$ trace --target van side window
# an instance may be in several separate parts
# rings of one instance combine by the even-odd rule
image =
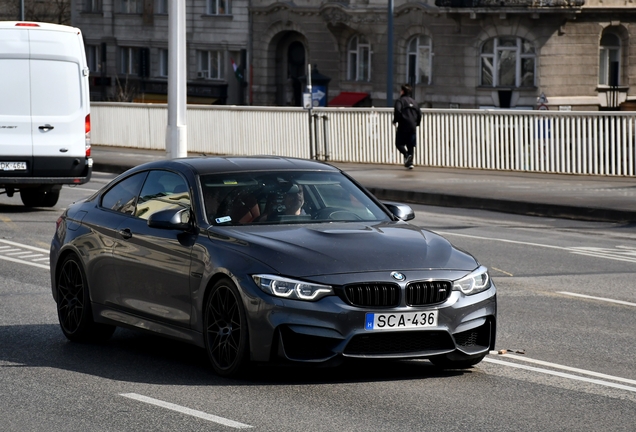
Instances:
[[[134,214],[138,196],[142,185],[147,175],[147,172],[142,172],[127,178],[118,183],[103,195],[101,205],[106,208],[130,215]]]
[[[159,211],[177,208],[190,208],[190,200],[189,189],[185,180],[178,174],[166,171],[158,170],[150,171],[150,172],[142,188],[135,212],[135,216],[146,220],[153,214]]]

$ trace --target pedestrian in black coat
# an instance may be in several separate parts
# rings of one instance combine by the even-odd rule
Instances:
[[[421,121],[421,111],[416,101],[411,97],[412,91],[412,86],[405,84],[401,86],[400,98],[395,102],[393,124],[397,124],[396,137],[395,144],[398,150],[404,157],[404,166],[410,169],[413,168],[414,149],[416,146],[416,130]]]

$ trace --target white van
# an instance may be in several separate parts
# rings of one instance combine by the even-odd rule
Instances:
[[[23,204],[30,207],[34,206],[51,207],[57,203],[62,184],[83,184],[90,180],[92,169],[92,160],[90,156],[90,109],[88,71],[81,31],[77,28],[46,23],[24,22],[0,22],[0,192],[12,197],[19,190]]]

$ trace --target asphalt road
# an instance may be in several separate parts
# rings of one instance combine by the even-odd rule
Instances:
[[[0,431],[228,431],[244,428],[259,431],[523,431],[633,431],[636,423],[636,289],[636,229],[630,226],[506,215],[481,211],[415,206],[416,223],[440,233],[487,265],[498,287],[499,311],[497,350],[509,350],[506,354],[493,353],[470,371],[439,371],[426,361],[350,363],[335,369],[257,367],[250,376],[240,379],[221,379],[212,372],[202,349],[121,329],[102,346],[67,343],[59,328],[50,289],[47,253],[57,217],[65,206],[97,189],[113,176],[97,173],[88,185],[63,189],[60,201],[54,209],[25,209],[18,198],[0,197]]]

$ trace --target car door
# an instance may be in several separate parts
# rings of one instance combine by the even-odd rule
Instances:
[[[91,230],[81,239],[82,249],[82,254],[87,257],[87,273],[91,294],[91,301],[106,305],[120,304],[120,293],[116,276],[116,262],[113,256],[113,249],[120,239],[117,229],[122,222],[133,217],[137,198],[148,172],[141,172],[125,178],[115,184],[101,195],[95,211],[89,211],[82,217],[82,224]]]
[[[153,213],[172,208],[190,208],[191,203],[189,190],[186,180],[177,173],[160,170],[152,170],[148,174],[137,201],[134,215],[121,222],[118,228],[118,238],[113,251],[116,266],[117,280],[121,296],[120,301],[122,306],[130,312],[154,319],[189,326],[191,313],[191,300],[189,283],[192,248],[194,235],[182,231],[148,227],[147,220]]]
[[[87,91],[83,86],[88,71],[85,67],[81,39],[77,32],[71,32],[36,29],[30,31],[30,77],[33,151],[34,157],[34,173],[39,176],[60,176],[71,177],[81,175],[85,168],[84,159],[86,155],[86,115],[89,113]]]

